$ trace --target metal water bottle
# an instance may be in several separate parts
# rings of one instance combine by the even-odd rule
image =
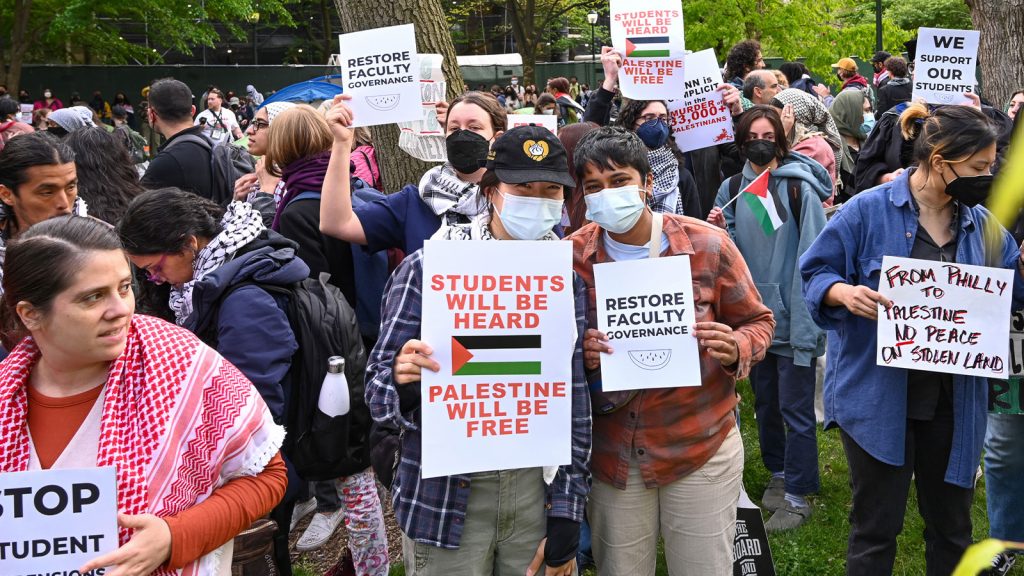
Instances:
[[[329,417],[335,417],[347,414],[350,409],[350,392],[344,371],[345,367],[345,359],[340,356],[329,357],[329,367],[322,386],[318,400],[318,410]]]

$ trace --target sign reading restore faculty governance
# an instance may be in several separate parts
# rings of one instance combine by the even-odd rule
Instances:
[[[118,548],[115,468],[111,467],[102,468],[50,470],[3,473],[0,477],[0,575],[19,576],[42,574],[78,574],[77,569],[90,560]],[[103,568],[93,574],[103,574]]]
[[[1014,270],[885,256],[880,271],[879,292],[891,300],[893,305],[887,311],[879,304],[877,365],[992,378],[1005,378],[1009,375],[1007,359]]]
[[[662,388],[701,385],[700,359],[697,341],[691,332],[695,319],[689,256],[669,257],[605,263],[594,265],[598,327],[608,338],[614,353],[601,355],[602,391],[610,391]]]
[[[419,60],[416,49],[414,24],[399,25],[339,35],[341,71],[344,93],[353,96],[349,103],[353,113],[353,126],[370,126],[423,119],[421,95]]]
[[[571,424],[572,360],[577,336],[573,289],[571,243],[542,241],[472,242],[428,240],[423,250],[422,339],[433,348],[432,358],[442,366],[439,372],[422,371],[422,476],[426,478],[491,470],[563,465],[571,462]]]

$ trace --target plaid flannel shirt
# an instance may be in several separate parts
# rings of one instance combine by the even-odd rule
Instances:
[[[448,549],[458,549],[464,525],[472,475],[462,475],[426,479],[421,476],[421,439],[417,417],[400,413],[398,392],[392,374],[394,358],[408,340],[420,338],[422,295],[422,267],[423,251],[419,250],[406,258],[388,280],[382,306],[382,323],[380,337],[369,358],[366,381],[366,399],[373,419],[402,429],[400,460],[393,487],[393,506],[399,526],[407,536],[418,542]],[[585,502],[590,489],[589,461],[592,437],[590,403],[582,357],[582,342],[586,321],[586,297],[584,283],[576,277],[574,281],[575,311],[578,334],[572,361],[573,384],[572,393],[572,463],[560,467],[554,480],[547,488],[546,508],[548,517],[562,517],[578,522],[583,520]]]
[[[669,247],[662,257],[685,255],[690,256],[697,322],[715,321],[732,327],[739,349],[739,360],[734,366],[725,367],[702,350],[700,356],[702,383],[700,387],[641,390],[626,405],[614,412],[595,417],[593,423],[594,448],[591,466],[596,478],[625,490],[631,456],[637,459],[646,487],[663,486],[697,471],[714,455],[735,423],[734,410],[736,405],[735,380],[747,376],[751,366],[762,359],[772,342],[775,322],[771,312],[762,302],[745,262],[726,231],[692,218],[664,214],[663,231],[669,241]],[[611,261],[604,247],[602,229],[592,222],[568,237],[574,244],[574,269],[587,285],[590,311],[589,327],[597,328],[593,264]],[[600,372],[590,375],[596,386]]]

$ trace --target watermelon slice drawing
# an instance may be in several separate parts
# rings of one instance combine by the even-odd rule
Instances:
[[[657,349],[653,350],[639,350],[627,351],[632,362],[638,367],[647,370],[659,370],[667,366],[671,358],[672,349]]]
[[[365,96],[365,100],[370,107],[379,111],[388,111],[397,107],[400,101],[400,94],[388,94],[386,95]]]

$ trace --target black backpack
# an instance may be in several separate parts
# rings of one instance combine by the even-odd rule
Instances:
[[[214,141],[205,135],[189,134],[182,134],[170,141],[165,147],[170,147],[181,142],[191,142],[199,145],[209,152],[211,157],[212,195],[211,200],[220,205],[226,207],[234,198],[234,184],[239,177],[254,172],[255,164],[251,155],[245,150],[237,146]]]
[[[354,311],[338,288],[328,283],[330,275],[323,272],[318,279],[309,278],[287,287],[249,282],[243,282],[233,286],[220,297],[221,302],[231,293],[244,286],[255,285],[273,296],[284,296],[288,303],[285,311],[298,345],[288,372],[291,389],[285,421],[287,432],[283,450],[301,478],[311,481],[331,480],[361,471],[367,466],[369,455],[368,437],[371,419],[364,395],[365,385],[364,381],[367,357]],[[350,412],[343,416],[328,418],[320,413],[317,406],[321,388],[328,369],[328,359],[333,356],[345,357],[345,374],[350,394]],[[216,322],[211,322],[215,338]],[[207,336],[203,340],[211,345]]]

